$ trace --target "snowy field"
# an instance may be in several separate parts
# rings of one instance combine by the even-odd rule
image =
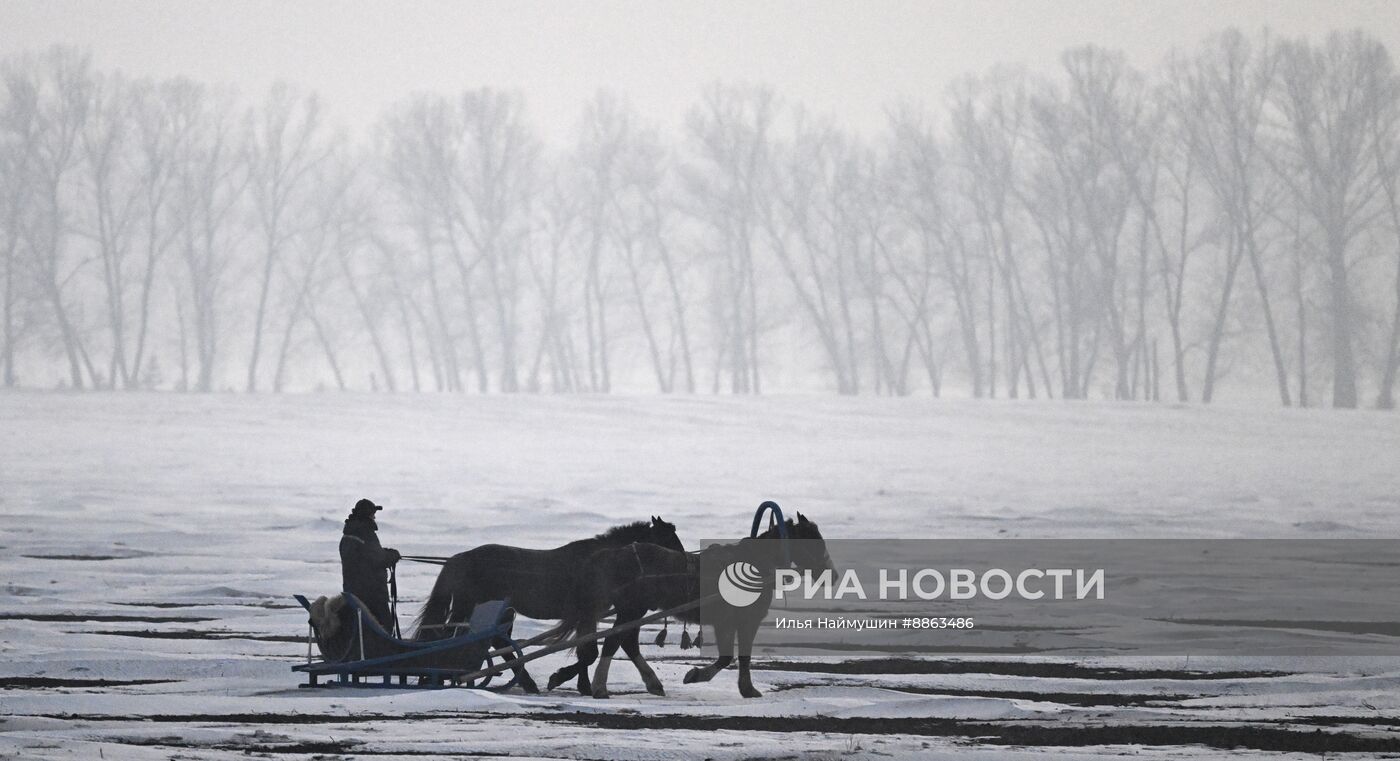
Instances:
[[[681,685],[683,671],[700,660],[675,646],[644,648],[668,689],[666,698],[648,695],[628,663],[613,668],[613,700],[466,691],[301,690],[288,667],[304,658],[305,616],[289,594],[330,594],[339,584],[337,547],[342,519],[359,496],[388,505],[380,520],[383,542],[408,554],[445,555],[488,541],[546,548],[656,513],[677,524],[682,540],[745,535],[755,506],[770,497],[817,520],[828,538],[931,537],[1400,537],[1400,416],[1363,412],[1096,404],[816,398],[621,398],[4,394],[0,404],[0,757],[161,759],[469,756],[718,759],[793,757],[798,754],[990,758],[1134,756],[1168,758],[1321,750],[1400,756],[1400,660],[1261,660],[837,657],[758,659],[754,679],[765,698],[740,699],[732,670],[705,685]],[[436,568],[404,564],[398,581],[408,617],[427,593]],[[563,662],[551,656],[531,667],[539,679]],[[522,621],[521,635],[543,627]]]

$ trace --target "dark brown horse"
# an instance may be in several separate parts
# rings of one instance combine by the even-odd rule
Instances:
[[[752,578],[757,598],[739,608],[719,598],[677,616],[680,620],[713,626],[719,656],[713,664],[691,669],[684,682],[708,681],[733,662],[736,639],[738,644],[739,690],[744,697],[761,697],[761,693],[753,687],[750,674],[751,645],[772,601],[775,570],[793,565],[798,570],[818,571],[832,568],[818,525],[798,513],[796,521],[788,519],[783,527],[773,526],[760,536],[725,545],[715,545],[691,554],[651,545],[637,544],[597,551],[580,570],[577,587],[579,619],[564,621],[576,635],[595,633],[599,619],[610,608],[616,608],[616,626],[644,617],[648,611],[673,607],[716,595],[721,574],[735,564],[749,564],[744,573]],[[649,693],[664,696],[664,687],[640,653],[637,629],[606,638],[590,690],[594,698],[608,698],[607,680],[610,661],[620,646],[640,672]],[[596,642],[580,645],[578,662],[554,673],[549,682],[551,688],[583,672],[598,656]]]
[[[465,621],[477,603],[507,598],[518,615],[543,620],[578,618],[575,579],[588,558],[601,549],[640,543],[644,546],[656,546],[683,553],[684,549],[673,524],[654,516],[649,520],[618,526],[591,538],[580,540],[549,550],[526,549],[496,544],[488,544],[454,555],[445,563],[417,620],[416,640],[428,640],[451,636],[451,626]],[[514,668],[520,684],[527,692],[538,692],[537,688],[523,666]]]

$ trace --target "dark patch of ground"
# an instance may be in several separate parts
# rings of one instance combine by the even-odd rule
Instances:
[[[117,614],[82,614],[62,613],[46,614],[14,613],[0,613],[0,620],[25,620],[41,622],[89,622],[102,623],[125,622],[152,623],[192,623],[219,620],[213,617],[148,616]]]
[[[1306,722],[1311,725],[1330,726],[1354,725],[1400,727],[1400,717],[1392,716],[1313,716],[1306,716]],[[1274,723],[1296,723],[1302,719],[1273,719]]]
[[[57,554],[45,555],[23,554],[20,557],[31,559],[77,561],[106,561],[120,559],[129,559],[134,556],[120,555],[98,555],[76,554]]]
[[[755,670],[862,675],[916,675],[993,674],[1011,676],[1108,680],[1169,679],[1176,680],[1219,680],[1286,676],[1284,672],[1262,671],[1198,671],[1163,669],[1126,669],[1090,666],[1065,662],[971,661],[961,660],[945,661],[903,658],[879,658],[840,661],[832,663],[810,662],[765,662],[752,664]]]
[[[127,680],[32,677],[0,677],[0,689],[82,688],[98,688],[171,683],[179,681],[170,679],[139,679]]]
[[[745,716],[716,717],[627,713],[562,712],[528,714],[423,714],[335,716],[325,715],[230,714],[222,715],[89,716],[65,715],[49,717],[71,720],[238,724],[339,724],[415,720],[502,720],[568,724],[614,730],[685,730],[755,732],[796,732],[842,735],[902,735],[957,738],[984,744],[1026,747],[1079,747],[1113,745],[1174,746],[1202,746],[1218,749],[1316,753],[1400,753],[1400,738],[1329,731],[1300,722],[1299,728],[1238,723],[1218,724],[1198,722],[1146,725],[1077,725],[920,718],[759,717]],[[353,747],[355,755],[419,755],[399,752],[367,753],[350,741],[296,742],[282,744],[195,746],[168,737],[136,743],[277,753],[346,753]]]
[[[268,642],[306,643],[305,637],[278,635],[257,635],[249,633],[190,630],[163,631],[151,630],[99,630],[77,633],[159,639],[200,640],[244,640]]]
[[[339,715],[333,714],[266,714],[230,713],[226,714],[165,714],[143,715],[61,714],[45,714],[40,717],[73,721],[108,722],[135,722],[238,725],[290,725],[351,724],[388,721],[444,720],[461,718],[464,714],[428,714],[424,713]]]
[[[755,652],[762,654],[777,654],[798,649],[833,652],[854,653],[880,653],[887,654],[912,652],[908,644],[886,644],[811,641],[786,643],[780,647],[771,646],[767,647],[756,646]],[[932,647],[919,651],[928,655],[973,655],[986,656],[1009,655],[1054,655],[1058,649],[1053,648],[1040,648],[1023,645],[995,646],[985,645],[941,645],[935,648]],[[991,627],[978,627],[988,631]]]
[[[1393,637],[1400,637],[1400,621],[1334,621],[1312,620],[1248,620],[1226,619],[1193,619],[1173,618],[1171,619],[1151,619],[1159,622],[1204,626],[1278,629],[1297,629],[1354,634],[1376,634]]]
[[[896,734],[966,738],[985,744],[1033,747],[1075,747],[1109,745],[1177,746],[1198,745],[1225,750],[1241,749],[1319,753],[1351,752],[1368,753],[1400,753],[1400,737],[1376,737],[1315,729],[1311,731],[1246,725],[1189,724],[1096,726],[1043,725],[912,718],[748,717],[649,716],[640,714],[586,713],[531,714],[530,719],[554,723],[562,722],[618,730],[647,729],[677,729],[770,732],[808,732],[843,735],[864,734]]]
[[[1083,707],[1105,706],[1122,707],[1145,706],[1159,706],[1191,699],[1211,696],[1195,694],[1153,694],[1041,692],[1031,691],[957,689],[908,685],[889,685],[852,682],[833,682],[819,684],[784,685],[771,689],[776,692],[827,686],[875,688],[911,694],[956,697],[979,697],[1046,702]]]
[[[202,602],[198,603],[182,602],[114,602],[113,604],[126,606],[161,609],[202,608],[215,607],[253,607],[269,609],[300,609],[301,605],[293,604],[285,604],[269,602],[242,602],[223,601],[219,602]]]
[[[460,758],[464,757],[483,758],[511,758],[494,753],[453,751],[449,753],[427,750],[364,750],[360,741],[294,741],[282,743],[217,743],[208,745],[188,742],[176,737],[163,737],[147,739],[114,738],[112,742],[143,747],[174,748],[197,750],[216,750],[241,752],[248,755],[310,755],[314,761],[332,756],[339,758],[346,753],[353,757],[370,756],[425,757]]]

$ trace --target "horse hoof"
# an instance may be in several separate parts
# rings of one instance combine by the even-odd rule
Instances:
[[[551,691],[567,680],[556,673],[549,678],[546,689]]]
[[[650,694],[664,697],[666,693],[663,686],[658,683],[653,685],[647,685],[646,688]]]
[[[536,683],[530,681],[519,683],[522,689],[526,694],[537,695],[541,693]]]
[[[604,688],[595,688],[592,693],[592,697],[595,699],[610,699],[610,694],[608,690]]]
[[[763,696],[762,692],[751,686],[740,686],[740,692],[743,698],[759,698]]]
[[[693,667],[684,675],[683,683],[688,684],[694,683],[699,681],[700,671],[699,667]]]

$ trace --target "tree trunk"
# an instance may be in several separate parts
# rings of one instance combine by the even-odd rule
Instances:
[[[1303,262],[1301,232],[1295,227],[1293,255],[1293,274],[1294,296],[1296,305],[1297,339],[1298,400],[1299,406],[1305,408],[1309,405],[1308,392],[1307,338],[1306,305],[1303,286]]]
[[[757,300],[757,284],[755,275],[754,258],[746,226],[743,247],[745,271],[744,276],[747,288],[748,314],[748,357],[747,368],[751,376],[751,383],[747,385],[752,394],[762,394],[760,366],[758,313]]]
[[[671,393],[671,388],[661,356],[650,316],[646,306],[645,294],[633,253],[630,241],[623,245],[623,257],[628,268],[629,276],[649,353],[658,384],[658,390],[662,393]]]
[[[1395,405],[1393,391],[1397,373],[1397,365],[1400,361],[1400,255],[1397,255],[1396,264],[1395,301],[1385,362],[1376,406],[1381,409],[1393,409]]]
[[[315,334],[331,369],[340,392],[348,389],[337,356],[325,330],[322,322],[317,315],[313,305],[308,308],[308,317],[313,326]],[[392,381],[388,381],[391,393],[394,389]],[[386,378],[391,377],[386,374]]]
[[[684,297],[681,292],[673,264],[667,247],[658,239],[658,245],[670,292],[675,323],[679,338],[686,383],[687,394],[696,394],[696,382],[687,324]]]
[[[157,221],[152,219],[148,227],[151,238],[148,243],[146,264],[143,274],[136,342],[133,358],[133,365],[138,375],[144,359],[149,329],[150,306],[160,252],[155,244],[157,225]]]
[[[338,248],[336,258],[361,318],[365,326],[388,389],[391,393],[397,391],[393,367],[381,338],[377,321],[372,317],[367,300],[356,284],[356,278],[350,268],[346,251]],[[319,336],[321,329],[319,322],[313,316]],[[340,381],[340,372],[336,369],[337,380]],[[331,355],[328,351],[328,360],[335,364],[334,360],[330,360]]]
[[[280,394],[283,390],[286,365],[296,325],[300,319],[305,302],[306,286],[299,290],[286,324],[275,368],[273,386],[273,391]]]
[[[1273,361],[1281,404],[1286,407],[1291,406],[1288,377],[1273,316],[1269,298],[1267,285],[1252,229],[1242,232],[1250,260],[1252,269],[1261,300],[1261,305],[1266,325],[1266,331]]]
[[[275,232],[269,232],[266,238],[266,246],[257,309],[255,315],[252,352],[247,371],[246,392],[255,392],[257,384],[257,371],[260,359],[265,319],[276,255]]]
[[[1202,394],[1202,402],[1208,404],[1213,400],[1219,351],[1228,314],[1230,299],[1238,266],[1243,258],[1243,249],[1238,240],[1231,238],[1227,256],[1227,270],[1215,316],[1207,356],[1207,364]]]
[[[1335,233],[1329,233],[1329,266],[1331,299],[1333,308],[1332,333],[1332,353],[1334,366],[1333,391],[1333,407],[1353,410],[1357,405],[1356,373],[1352,342],[1353,330],[1353,318],[1347,266],[1345,260],[1345,240]]]
[[[15,334],[13,313],[14,285],[14,256],[15,244],[12,239],[7,245],[4,261],[4,268],[3,344],[0,348],[0,363],[4,366],[0,370],[3,374],[3,387],[12,389],[16,384],[16,377],[14,365],[14,352]]]

